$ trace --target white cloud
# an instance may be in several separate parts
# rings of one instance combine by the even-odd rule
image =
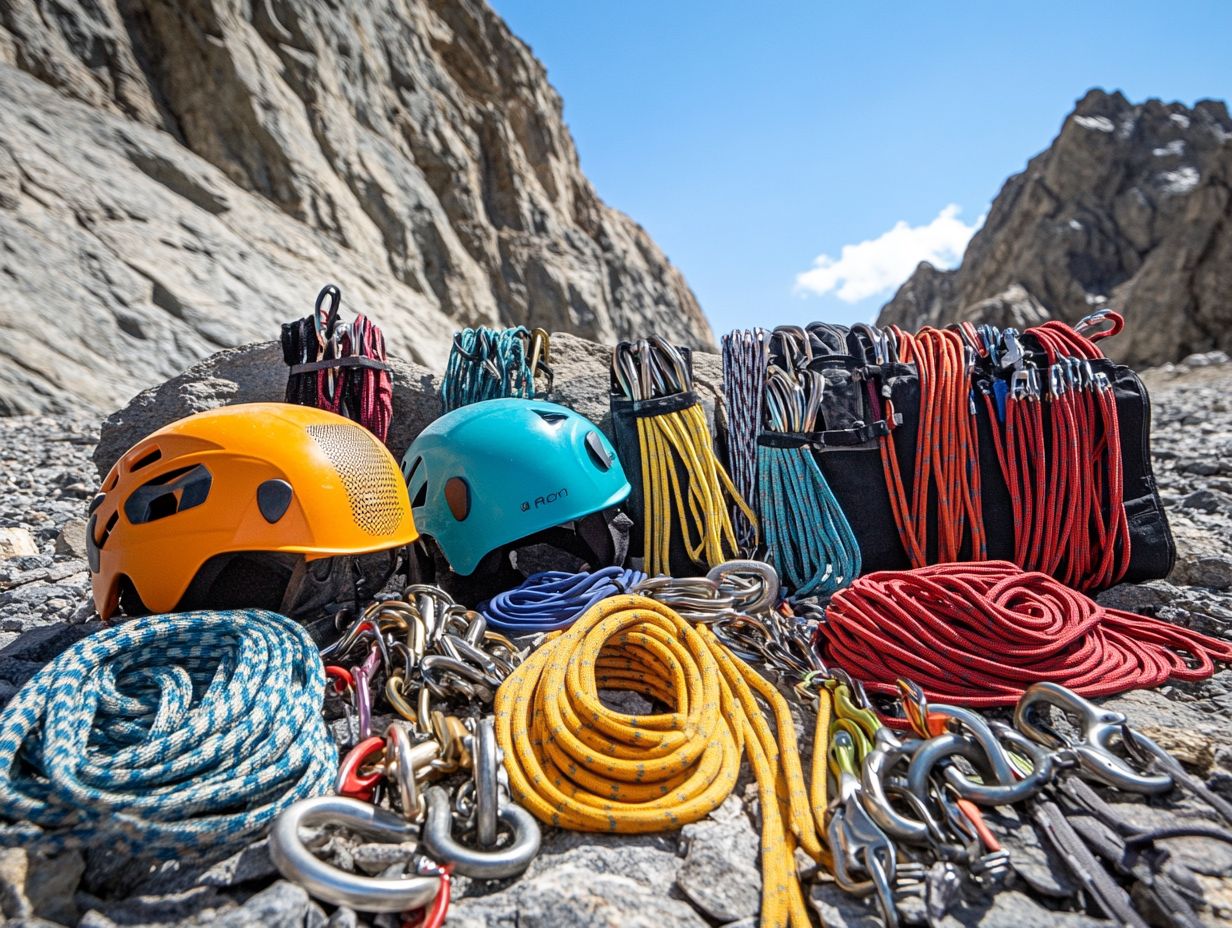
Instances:
[[[812,268],[796,276],[795,292],[822,295],[832,292],[844,302],[853,303],[896,287],[907,279],[920,261],[926,260],[939,267],[951,267],[958,263],[970,238],[983,222],[983,215],[970,226],[957,219],[960,209],[957,205],[949,204],[927,225],[913,227],[901,220],[877,238],[843,246],[837,260],[825,253],[814,259]]]

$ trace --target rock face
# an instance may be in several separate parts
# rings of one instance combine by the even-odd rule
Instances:
[[[438,367],[459,325],[524,323],[610,341],[649,328],[682,343],[707,347],[713,338],[686,282],[639,226],[601,202],[581,172],[559,99],[539,62],[482,0],[342,0],[328,5],[299,0],[234,3],[227,0],[13,0],[0,5],[0,275],[6,278],[5,308],[0,315],[0,413],[115,408],[139,389],[178,373],[205,354],[277,335],[278,323],[307,313],[322,283],[340,283],[347,313],[363,310],[384,327],[392,353]]]
[[[1006,182],[956,270],[943,271],[923,262],[882,311],[878,322],[913,329],[925,324],[942,325],[965,319],[1020,326],[1055,317],[1071,323],[1104,305],[1124,312],[1129,325],[1111,348],[1117,358],[1139,366],[1174,361],[1195,352],[1232,348],[1232,139],[1232,118],[1222,102],[1202,101],[1192,108],[1153,100],[1133,106],[1120,94],[1092,90],[1080,101],[1052,145]]]

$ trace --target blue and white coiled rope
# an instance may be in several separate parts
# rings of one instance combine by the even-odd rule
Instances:
[[[441,387],[442,400],[446,412],[487,399],[504,398],[534,398],[534,375],[527,349],[530,334],[524,326],[500,330],[485,327],[466,328],[456,333]]]
[[[807,443],[794,447],[758,446],[759,514],[768,561],[776,567],[783,582],[798,597],[829,595],[850,584],[861,571],[861,553],[853,530],[816,461]],[[790,371],[773,365],[766,378],[765,403],[770,433],[809,433],[816,427],[825,381],[820,373],[808,370]]]
[[[300,798],[330,792],[337,770],[337,752],[321,712],[325,681],[320,655],[306,631],[288,618],[258,609],[154,616],[107,628],[77,643],[34,674],[0,714],[0,846],[26,846],[49,851],[104,844],[115,852],[167,859],[189,849],[223,850],[256,837],[282,810]]]
[[[522,584],[479,605],[476,610],[486,617],[489,626],[506,634],[519,635],[555,631],[568,627],[596,602],[610,596],[626,593],[647,577],[643,572],[617,567],[608,567],[592,573],[571,573],[560,571],[545,571],[531,575]]]

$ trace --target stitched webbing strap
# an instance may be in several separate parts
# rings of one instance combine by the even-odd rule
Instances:
[[[36,846],[48,850],[104,844],[118,853],[171,857],[183,849],[224,849],[257,836],[280,811],[299,798],[329,792],[337,770],[337,753],[321,713],[325,674],[316,648],[304,629],[283,616],[257,610],[201,612],[143,618],[100,631],[69,648],[26,683],[0,714],[0,818],[0,846]]]

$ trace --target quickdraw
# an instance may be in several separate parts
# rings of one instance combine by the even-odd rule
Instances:
[[[724,406],[727,416],[728,465],[734,487],[756,512],[759,508],[758,491],[758,454],[757,437],[762,424],[765,375],[769,362],[768,333],[764,329],[757,328],[750,330],[735,330],[721,338],[723,369]],[[757,546],[757,527],[739,506],[732,504],[731,513],[741,551],[750,555]]]
[[[967,336],[981,339],[986,351],[995,351],[998,342],[1010,345],[1001,363],[1014,377],[1004,411],[1004,432],[990,406],[990,417],[1003,474],[1010,490],[1016,526],[1015,560],[1025,568],[1042,570],[1078,589],[1103,588],[1116,582],[1127,570],[1130,548],[1127,519],[1123,503],[1123,479],[1118,418],[1112,386],[1105,374],[1092,372],[1090,361],[1104,358],[1092,340],[1081,335],[1085,320],[1076,329],[1053,321],[1026,331],[1020,341],[1013,329],[1001,334],[988,327]],[[1029,342],[1039,346],[1040,362],[1030,367],[1031,354],[1019,347]],[[1115,332],[1123,322],[1117,314],[1100,315],[1113,321]]]
[[[895,344],[894,355],[903,363],[915,363],[918,372],[920,395],[919,427],[909,496],[899,465],[893,429],[880,440],[885,478],[903,546],[913,566],[964,559],[986,560],[987,542],[983,520],[981,486],[974,409],[970,401],[974,363],[972,353],[957,332],[926,327],[912,335],[892,325],[887,333]],[[929,547],[929,522],[936,519],[936,551]],[[893,415],[892,402],[887,401],[889,417]]]
[[[392,416],[392,382],[387,361],[385,342],[382,330],[363,314],[358,314],[351,323],[340,322],[341,290],[330,283],[319,292],[312,316],[282,325],[281,342],[285,362],[290,368],[285,396],[286,402],[320,408],[348,417],[372,431],[382,442],[386,441]]]
[[[759,508],[768,556],[797,597],[828,595],[850,583],[860,573],[861,564],[860,548],[848,521],[816,461],[806,436],[816,430],[825,381],[821,373],[806,368],[798,371],[772,366],[766,376],[766,430],[758,446]],[[798,438],[790,444],[781,444],[784,438]]]

